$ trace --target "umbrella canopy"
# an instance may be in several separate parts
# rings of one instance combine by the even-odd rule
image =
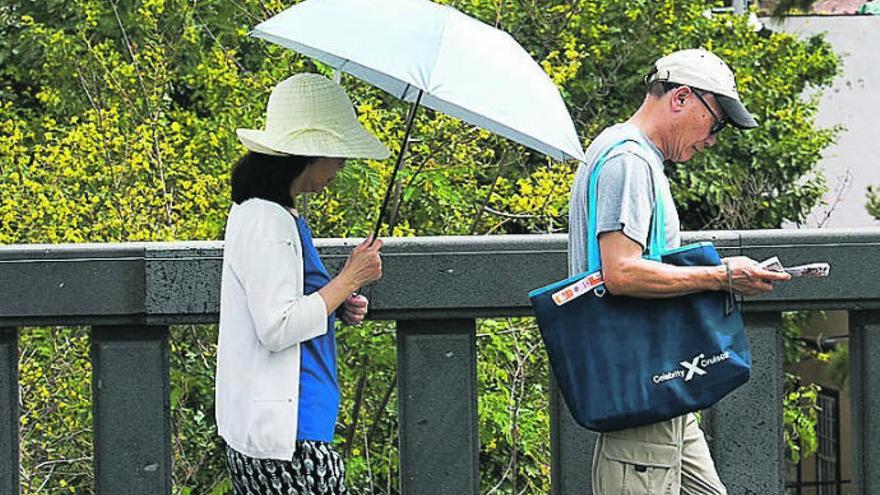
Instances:
[[[428,0],[307,0],[288,9],[255,27],[252,35],[292,49],[367,82],[405,101],[415,102],[480,127],[559,160],[574,159],[584,161],[584,154],[573,123],[558,90],[544,71],[510,35],[465,15],[452,8],[436,4]]]

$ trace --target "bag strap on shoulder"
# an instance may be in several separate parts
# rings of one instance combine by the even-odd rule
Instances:
[[[591,273],[601,269],[601,255],[598,241],[597,226],[598,181],[600,173],[612,151],[626,143],[633,142],[644,148],[646,146],[636,139],[628,138],[619,141],[608,147],[602,154],[590,175],[588,195],[587,272]],[[649,232],[648,244],[646,257],[655,260],[659,260],[666,246],[665,225],[665,213],[663,197],[660,193],[659,182],[655,177],[653,167],[646,163],[649,171],[653,187],[653,199],[652,220]]]

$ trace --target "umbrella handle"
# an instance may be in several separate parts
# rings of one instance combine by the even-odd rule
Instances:
[[[420,89],[414,103],[410,109],[407,119],[404,140],[398,155],[393,173],[387,188],[377,221],[373,234],[373,239],[370,245],[378,238],[379,231],[382,225],[382,221],[385,216],[392,189],[393,189],[399,169],[401,168],[405,155],[408,149],[409,142],[415,118],[418,109],[424,92]]]

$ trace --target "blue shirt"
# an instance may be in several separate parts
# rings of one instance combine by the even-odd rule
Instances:
[[[340,396],[337,378],[337,358],[334,325],[336,316],[332,313],[327,320],[327,333],[301,344],[301,362],[297,440],[307,440],[331,442],[334,435],[340,400]],[[306,222],[297,216],[296,221],[302,247],[304,267],[304,295],[313,294],[329,283],[330,277],[319,256],[312,239],[312,234]]]

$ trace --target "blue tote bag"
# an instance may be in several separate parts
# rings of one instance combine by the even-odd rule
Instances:
[[[553,372],[563,397],[575,420],[583,427],[600,432],[615,431],[654,423],[709,407],[750,379],[751,357],[740,311],[724,292],[708,291],[673,298],[649,299],[613,295],[601,282],[601,260],[596,232],[596,186],[599,174],[611,150],[627,141],[620,141],[605,151],[591,175],[589,184],[588,271],[529,293]],[[659,194],[658,181],[654,180],[654,206],[646,258],[680,266],[708,266],[722,263],[714,246],[707,242],[666,250],[663,196]]]

